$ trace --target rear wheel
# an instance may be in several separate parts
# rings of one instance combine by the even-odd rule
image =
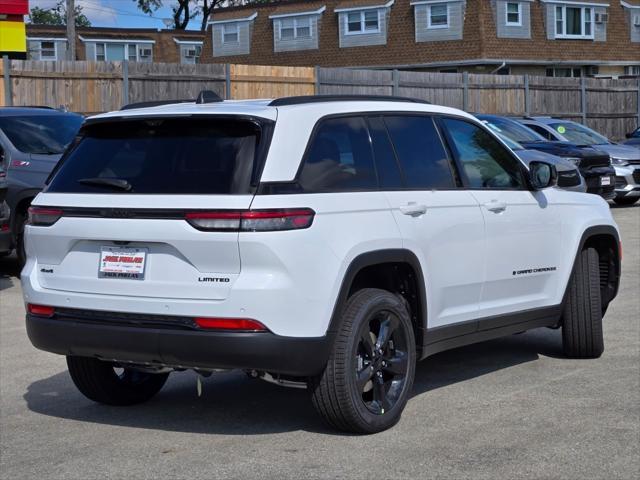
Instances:
[[[391,427],[399,420],[411,392],[415,373],[416,349],[412,323],[405,304],[401,299],[387,291],[376,289],[364,289],[353,295],[349,300],[342,315],[340,327],[326,368],[322,375],[310,381],[313,405],[330,425],[340,430],[361,433],[375,433]]]
[[[601,300],[599,260],[598,252],[593,248],[587,248],[580,253],[570,280],[563,313],[562,328],[563,347],[565,355],[575,358],[597,358],[604,352],[602,321],[603,310]]]
[[[616,198],[613,200],[616,204],[621,205],[631,205],[635,203],[639,200],[640,200],[640,197],[619,197],[621,198]]]
[[[132,405],[144,402],[148,400],[158,393],[165,383],[169,374],[165,373],[157,374],[139,371],[129,368],[120,368],[114,364],[93,358],[72,356],[67,356],[67,363],[69,372],[74,383],[83,395],[92,400],[100,403],[119,406]]]

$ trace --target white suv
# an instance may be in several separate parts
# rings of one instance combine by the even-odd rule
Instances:
[[[383,430],[397,422],[411,393],[416,361],[439,351],[539,327],[562,327],[564,350],[571,357],[598,357],[603,351],[602,316],[617,292],[620,273],[619,235],[607,205],[600,197],[553,188],[555,169],[544,162],[532,162],[528,169],[490,130],[465,112],[404,99],[377,97],[298,97],[273,100],[207,102],[205,95],[197,102],[113,112],[88,119],[31,208],[26,234],[28,261],[22,273],[29,337],[37,348],[67,356],[69,371],[78,389],[91,400],[117,406],[144,402],[160,390],[171,371],[191,369],[206,375],[216,370],[240,368],[255,376],[282,384],[309,387],[315,407],[334,428],[367,433]]]

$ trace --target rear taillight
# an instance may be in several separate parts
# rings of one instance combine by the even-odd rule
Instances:
[[[62,216],[64,212],[60,209],[39,207],[30,207],[28,210],[28,224],[35,226],[50,226],[57,222]]]
[[[49,318],[53,317],[55,311],[54,307],[48,306],[38,305],[32,304],[28,304],[27,309],[29,314],[36,316]]]
[[[261,323],[255,320],[238,318],[207,318],[203,317],[194,319],[195,323],[201,328],[206,329],[222,330],[241,331],[255,332],[268,331],[268,329]]]
[[[242,231],[246,232],[277,231],[304,229],[311,226],[315,213],[312,209],[306,208],[293,209],[252,210],[242,211],[225,211],[191,212],[186,214],[185,218],[194,228],[204,231]]]

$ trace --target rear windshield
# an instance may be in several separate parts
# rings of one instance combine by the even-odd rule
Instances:
[[[80,140],[63,160],[48,187],[48,192],[83,193],[183,194],[244,194],[253,192],[257,169],[256,154],[260,142],[261,130],[259,124],[243,119],[174,118],[170,119],[150,119],[89,125],[82,130]]]
[[[77,133],[84,119],[80,115],[70,114],[60,114],[58,115],[15,116],[0,117],[0,129],[8,138],[15,148],[24,153],[37,154],[61,154]]]

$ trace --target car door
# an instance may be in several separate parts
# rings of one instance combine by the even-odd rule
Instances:
[[[558,269],[561,261],[562,241],[562,216],[550,199],[554,194],[553,189],[533,192],[528,189],[525,166],[508,149],[483,127],[463,118],[442,117],[440,121],[466,188],[480,204],[486,227],[486,246],[484,283],[479,308],[480,318],[526,310],[550,305],[559,287]]]
[[[379,179],[402,235],[403,247],[415,253],[421,261],[427,294],[428,328],[441,327],[455,323],[468,322],[469,331],[474,331],[483,278],[485,248],[483,219],[477,201],[469,192],[457,188],[452,166],[432,116],[409,114],[390,114],[369,119],[370,129]]]

